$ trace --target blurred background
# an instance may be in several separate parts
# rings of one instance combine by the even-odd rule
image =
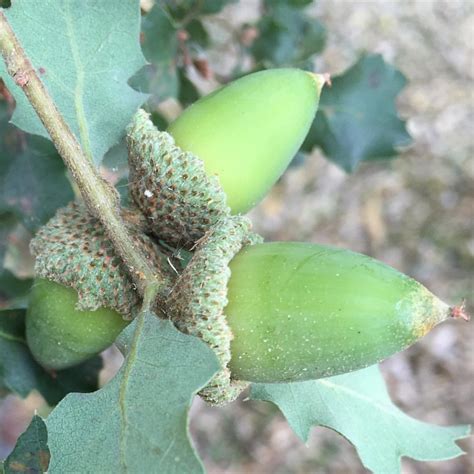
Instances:
[[[397,99],[398,109],[414,141],[395,160],[362,162],[351,175],[326,159],[318,149],[292,165],[268,196],[251,214],[255,229],[268,240],[301,240],[347,247],[375,257],[414,277],[447,302],[453,304],[466,298],[469,313],[474,314],[474,55],[474,3],[468,0],[370,1],[321,1],[309,3],[304,12],[307,16],[318,20],[326,29],[326,46],[311,59],[314,71],[338,75],[354,63],[363,51],[380,54],[406,76],[409,82]],[[308,446],[302,444],[275,408],[270,404],[239,401],[223,408],[210,408],[197,398],[192,408],[191,431],[199,452],[210,474],[366,473],[351,445],[339,435],[323,428],[314,428]],[[382,368],[392,398],[405,412],[421,420],[442,425],[474,422],[474,324],[451,321],[438,327],[412,348],[385,361]],[[253,59],[242,54],[242,45],[252,44],[259,35],[263,9],[260,1],[242,0],[200,20],[212,41],[206,49],[199,49],[192,66],[186,69],[187,76],[201,93],[210,90],[238,70],[245,71]],[[34,394],[24,401],[9,395],[0,405],[0,458],[5,457],[30,420],[34,409],[45,410],[41,397]],[[402,473],[474,473],[474,444],[472,439],[459,442],[468,455],[447,462],[421,463],[404,458]],[[175,99],[159,100],[158,112],[166,118],[179,113],[180,105]],[[106,379],[120,362],[116,353],[108,350]],[[150,8],[152,1],[142,3],[144,11]]]

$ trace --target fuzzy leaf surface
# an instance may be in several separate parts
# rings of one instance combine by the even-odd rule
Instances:
[[[51,456],[50,473],[75,472],[125,472],[132,473],[161,472],[169,474],[198,473],[203,472],[201,464],[189,440],[187,415],[193,396],[208,382],[219,366],[213,351],[196,338],[182,334],[168,321],[159,320],[153,313],[142,314],[119,335],[118,344],[125,356],[125,362],[115,377],[99,391],[91,394],[69,394],[53,411],[47,419]]]
[[[48,438],[46,426],[41,417],[35,415],[27,429],[18,439],[14,449],[4,462],[4,470],[5,474],[32,473],[43,473],[47,472],[50,457],[50,453],[47,444]]]
[[[33,358],[26,343],[25,332],[25,310],[6,310],[0,311],[0,391],[12,392],[25,399],[32,390],[38,390],[50,406],[57,404],[66,394],[72,391],[77,392],[90,392],[98,389],[98,374],[102,367],[102,361],[100,357],[95,357],[75,367],[51,373],[42,368]]]
[[[12,28],[63,116],[89,157],[99,164],[106,151],[120,139],[133,114],[146,97],[131,88],[126,82],[145,62],[139,44],[140,13],[138,0],[105,1],[85,0],[22,0],[15,2],[5,13]],[[11,122],[28,133],[49,137],[46,131],[23,93],[6,72],[4,62],[0,61],[0,73],[18,103]]]
[[[397,69],[386,63],[380,55],[364,55],[354,65],[341,75],[333,78],[331,87],[325,87],[322,93],[318,112],[303,146],[304,151],[311,151],[314,146],[320,147],[329,159],[347,171],[353,171],[361,161],[391,158],[397,154],[397,147],[408,145],[412,139],[407,131],[405,122],[398,117],[395,102],[396,97],[406,84],[406,79]]]
[[[385,386],[384,381],[377,366],[373,366],[363,370],[324,379],[286,384],[252,384],[251,399],[272,402],[281,410],[294,431],[302,440],[307,441],[310,429],[316,424],[333,429],[349,440],[356,448],[364,466],[376,473],[391,474],[400,472],[400,457],[405,456],[419,460],[428,461],[449,459],[463,454],[462,450],[456,445],[455,441],[469,435],[469,426],[441,427],[422,422],[408,416],[392,403]]]

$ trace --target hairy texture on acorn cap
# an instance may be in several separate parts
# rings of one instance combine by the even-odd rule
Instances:
[[[206,174],[202,160],[189,152],[184,152],[176,146],[173,137],[166,132],[158,131],[145,111],[139,109],[127,131],[127,139],[130,169],[129,192],[133,200],[148,220],[153,233],[160,239],[173,246],[189,249],[202,237],[211,226],[224,217],[231,213],[226,203],[226,196],[221,188],[217,177]]]
[[[199,394],[212,405],[220,405],[233,401],[248,384],[246,382],[232,381],[230,371],[227,367],[231,357],[230,344],[233,336],[223,312],[227,302],[227,286],[230,275],[229,263],[242,247],[262,242],[262,237],[250,232],[251,224],[247,218],[238,216],[226,218],[210,230],[200,242],[190,262],[173,288],[166,305],[171,318],[180,330],[200,338],[214,350],[221,364],[221,370]]]
[[[35,258],[35,272],[37,277],[44,278],[74,289],[78,292],[77,310],[95,310],[102,307],[114,309],[127,319],[133,318],[139,309],[141,299],[129,273],[135,269],[128,269],[116,252],[100,221],[89,214],[85,207],[76,203],[71,203],[67,207],[60,209],[50,221],[40,229],[30,245],[30,249]],[[159,253],[157,245],[142,232],[141,218],[132,211],[123,210],[122,217],[134,241],[154,267],[157,274],[171,285],[172,279],[172,271],[166,258]]]

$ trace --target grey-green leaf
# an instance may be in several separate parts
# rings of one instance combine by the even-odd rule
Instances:
[[[38,474],[47,472],[50,457],[50,453],[47,445],[48,437],[46,427],[44,421],[39,416],[35,415],[27,429],[18,439],[14,449],[4,462],[4,470],[5,474],[18,474],[20,473],[29,474],[33,473]]]
[[[158,472],[167,474],[202,473],[202,466],[189,440],[187,415],[193,396],[208,382],[219,366],[213,351],[196,338],[182,334],[175,329],[171,322],[160,320],[152,313],[142,314],[126,328],[119,338],[119,346],[126,357],[123,365],[113,380],[100,390],[92,394],[70,394],[60,403],[47,419],[50,447],[52,455],[50,473],[79,472],[118,472],[139,473]]]
[[[352,171],[362,161],[389,158],[397,155],[397,148],[411,143],[411,138],[406,129],[405,122],[398,117],[395,101],[396,97],[406,84],[406,79],[397,69],[386,63],[380,55],[363,55],[358,62],[341,75],[333,78],[331,87],[324,88],[321,98],[318,112],[303,146],[303,150],[310,151],[315,146],[320,146],[328,158],[347,171]]]
[[[468,436],[469,426],[441,427],[421,422],[406,415],[392,403],[386,389],[385,384],[377,366],[373,366],[366,369],[334,377],[312,381],[286,384],[253,384],[251,392],[251,399],[269,401],[278,406],[297,435],[306,442],[312,426],[319,425],[331,428],[344,436],[355,446],[364,465],[375,473],[388,474],[400,472],[400,457],[406,456],[419,460],[442,460],[460,456],[464,452],[455,444],[456,440]]]
[[[145,62],[139,43],[140,17],[139,0],[104,1],[86,0],[23,0],[15,2],[5,13],[16,35],[59,109],[86,152],[98,164],[106,151],[120,139],[133,114],[146,97],[131,88],[126,82]],[[25,96],[6,73],[4,63],[0,60],[0,73],[18,103],[12,120],[17,126],[30,133],[49,137]]]

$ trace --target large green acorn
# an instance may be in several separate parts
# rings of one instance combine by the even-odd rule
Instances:
[[[200,394],[212,404],[223,404],[235,398],[245,385],[241,381],[275,383],[317,379],[357,370],[375,364],[414,343],[440,322],[449,317],[466,317],[462,307],[451,308],[431,293],[420,283],[375,259],[351,251],[321,245],[289,242],[264,243],[250,231],[249,221],[237,215],[213,228],[202,241],[170,294],[167,306],[171,317],[180,329],[203,339],[218,355],[223,369]]]
[[[227,197],[227,202],[233,214],[245,213],[259,202],[281,175],[297,152],[303,141],[316,114],[321,90],[325,80],[324,76],[297,69],[287,68],[262,71],[245,76],[200,99],[183,112],[167,129],[181,149],[191,152],[203,160],[207,175],[216,175]]]
[[[249,246],[240,251],[230,262],[231,276],[228,285],[228,303],[224,312],[232,333],[230,370],[233,378],[257,382],[287,382],[321,378],[356,370],[376,363],[413,344],[437,324],[450,316],[463,315],[458,308],[451,308],[413,279],[382,263],[367,256],[346,250],[313,244],[277,242]]]

